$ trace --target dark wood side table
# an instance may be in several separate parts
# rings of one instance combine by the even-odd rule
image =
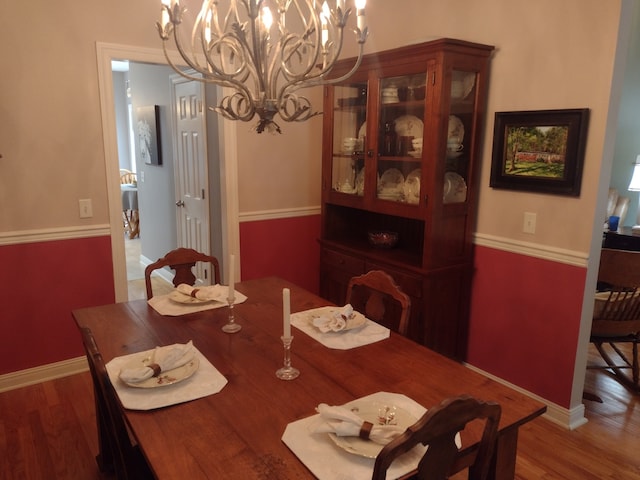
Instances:
[[[620,227],[617,232],[607,232],[604,234],[603,245],[604,248],[609,248],[623,250],[640,251],[640,234],[632,234],[631,227]]]

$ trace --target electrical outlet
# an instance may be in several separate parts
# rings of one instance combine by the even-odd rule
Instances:
[[[79,199],[79,214],[80,218],[89,218],[93,216],[92,207],[92,200],[90,199]]]
[[[526,212],[525,211],[524,216],[523,231],[524,233],[535,234],[536,228],[536,213]]]

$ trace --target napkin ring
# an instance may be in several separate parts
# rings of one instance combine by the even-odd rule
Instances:
[[[147,367],[153,370],[153,377],[155,377],[159,376],[161,372],[161,368],[158,364],[155,363],[147,365]]]
[[[364,421],[362,425],[359,433],[359,437],[365,440],[368,440],[372,429],[374,425],[370,422],[366,421]]]

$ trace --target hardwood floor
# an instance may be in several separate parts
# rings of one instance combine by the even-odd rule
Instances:
[[[91,376],[88,372],[11,391],[0,393],[0,480],[94,480],[108,478],[98,472],[94,458],[98,448],[97,443]],[[633,395],[603,372],[590,370],[587,374],[587,390],[602,396],[603,403],[585,401],[588,423],[573,431],[569,431],[543,418],[539,418],[521,428],[519,439],[516,479],[554,480],[559,479],[592,480],[640,480],[640,457],[637,452],[640,445],[640,396]],[[457,474],[456,480],[466,477]]]

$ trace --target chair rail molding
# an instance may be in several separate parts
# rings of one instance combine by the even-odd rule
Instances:
[[[590,255],[586,252],[575,251],[517,240],[480,233],[474,233],[474,244],[509,252],[528,256],[579,267],[587,268]]]
[[[34,243],[50,241],[107,236],[111,235],[110,225],[106,224],[97,224],[99,225],[79,226],[65,227],[45,229],[39,229],[18,231],[0,232],[0,246],[7,245]]]

